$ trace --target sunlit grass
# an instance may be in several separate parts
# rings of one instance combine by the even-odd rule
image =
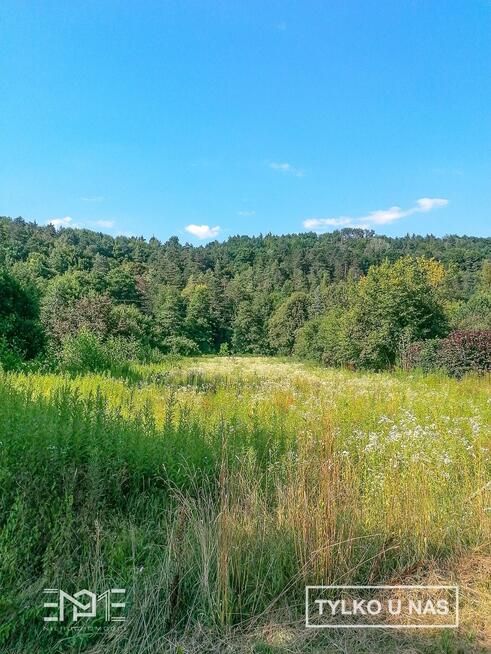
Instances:
[[[147,366],[133,365],[133,382],[102,376],[4,375],[0,382],[1,513],[0,566],[2,587],[15,587],[6,607],[13,612],[24,600],[21,588],[57,584],[104,584],[114,580],[130,590],[132,605],[125,630],[106,635],[105,648],[116,638],[117,652],[152,652],[164,647],[165,634],[188,634],[203,629],[220,635],[235,626],[266,621],[273,612],[286,610],[301,621],[304,584],[337,583],[374,583],[405,578],[407,571],[485,548],[491,532],[490,492],[491,466],[491,381],[482,377],[457,381],[443,377],[400,374],[365,374],[317,368],[270,359],[214,357]],[[18,648],[25,645],[15,624],[0,632]],[[55,634],[44,631],[41,637],[51,644]]]

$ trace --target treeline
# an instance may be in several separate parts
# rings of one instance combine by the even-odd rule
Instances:
[[[215,242],[202,246],[182,245],[175,236],[163,243],[156,239],[116,237],[81,229],[57,229],[17,219],[0,218],[0,360],[4,368],[14,367],[25,359],[52,360],[62,356],[71,360],[82,347],[97,359],[118,352],[120,357],[155,357],[162,353],[192,354],[217,352],[294,355],[317,360],[326,364],[380,369],[415,360],[415,343],[446,338],[456,330],[479,332],[485,344],[491,329],[491,238],[449,236],[442,238],[415,236],[391,238],[370,231],[347,229],[323,235],[308,233],[283,236],[233,237],[222,243]]]

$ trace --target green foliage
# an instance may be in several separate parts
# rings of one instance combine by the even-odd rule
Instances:
[[[83,294],[83,283],[81,274],[74,271],[57,276],[51,279],[48,284],[44,295],[41,302],[41,309],[40,311],[41,321],[48,336],[57,344],[66,336],[71,333],[70,319],[75,303]]]
[[[409,367],[422,369],[425,373],[437,370],[443,371],[454,377],[460,378],[469,373],[491,373],[491,330],[455,330],[447,338],[422,341],[413,344],[409,351],[408,361]]]
[[[491,330],[491,291],[486,291],[482,290],[474,293],[468,301],[460,303],[452,312],[450,318],[453,327],[457,329],[470,330]]]
[[[385,262],[379,266],[371,267],[366,277],[361,278],[355,285],[344,288],[342,294],[336,297],[330,288],[326,304],[335,304],[333,308],[311,321],[298,332],[295,347],[296,354],[320,361],[329,366],[341,365],[379,369],[390,367],[395,364],[401,348],[411,342],[444,335],[448,327],[439,290],[444,274],[442,267],[434,262],[406,257],[392,264]]]
[[[96,334],[85,329],[81,329],[76,335],[67,337],[63,342],[58,358],[59,369],[74,375],[90,372],[110,372],[116,376],[124,376],[129,374],[129,360],[138,357],[139,349],[134,342],[118,338],[112,338],[105,342]]]
[[[112,335],[117,336],[131,340],[143,342],[148,342],[149,338],[148,335],[150,331],[150,321],[147,316],[140,311],[137,306],[122,304],[111,306],[109,317],[109,330]]]
[[[208,287],[203,284],[191,284],[182,292],[187,301],[187,307],[184,328],[186,336],[197,344],[200,352],[205,353],[212,351],[213,337],[214,328],[211,313],[211,295]]]
[[[354,364],[349,337],[349,315],[340,308],[335,308],[330,310],[323,315],[308,322],[297,334],[294,351],[297,356],[320,362],[327,366],[332,367]]]
[[[263,295],[257,295],[252,300],[248,299],[243,300],[239,304],[232,323],[232,347],[234,351],[239,353],[262,354],[268,354],[270,350],[268,339],[268,330],[269,302],[267,298]]]
[[[15,370],[20,368],[23,360],[21,355],[19,353],[7,340],[5,336],[0,336],[0,372],[3,370],[8,371]]]
[[[309,299],[307,294],[299,291],[294,293],[279,306],[273,314],[269,322],[269,342],[273,350],[283,355],[290,355],[293,350],[297,333],[308,319],[309,305]]]
[[[118,302],[123,302],[139,304],[141,301],[141,296],[137,286],[137,270],[136,266],[127,262],[125,262],[120,265],[111,269],[107,276],[107,289],[111,297]]]
[[[5,365],[10,366],[17,356],[29,359],[37,355],[43,347],[43,334],[38,319],[38,308],[35,296],[30,295],[13,276],[4,270],[0,269],[0,338],[2,342],[3,360]],[[7,349],[12,349],[11,355],[7,355]]]
[[[445,335],[447,328],[460,329],[489,329],[490,320],[491,262],[491,239],[451,236],[443,238],[411,236],[394,239],[356,228],[321,235],[307,234],[232,238],[198,247],[180,244],[176,236],[161,244],[157,239],[113,237],[87,230],[46,228],[19,220],[0,219],[0,257],[30,298],[41,306],[41,321],[51,349],[58,350],[63,340],[84,328],[99,335],[104,341],[114,335],[137,341],[144,347],[168,351],[168,338],[188,338],[204,353],[219,352],[224,343],[235,353],[289,355],[293,352],[331,364],[380,368],[393,366],[400,352],[416,339]],[[310,319],[317,322],[303,329]],[[318,330],[326,332],[317,338]]]
[[[487,291],[491,291],[491,259],[486,259],[482,264],[479,281],[480,288],[485,292]]]
[[[435,263],[410,257],[405,257],[392,264],[387,262],[369,269],[367,276],[359,281],[355,300],[347,316],[346,327],[351,344],[350,358],[359,366],[377,369],[389,367],[395,364],[401,342],[410,342],[444,335],[448,329],[442,301],[438,293],[438,286],[444,275],[442,267]]]
[[[163,342],[163,346],[166,352],[173,355],[194,356],[199,354],[200,352],[198,345],[192,340],[184,336],[168,336]]]
[[[165,286],[160,288],[157,293],[157,297],[154,303],[154,337],[157,343],[162,344],[170,337],[174,337],[183,334],[184,330],[184,323],[186,307],[184,299],[177,288]]]
[[[227,343],[222,343],[221,347],[220,345],[219,355],[222,356],[229,356],[230,353],[229,348]]]
[[[74,374],[86,372],[95,372],[107,370],[110,365],[105,353],[103,344],[96,334],[83,330],[75,336],[68,336],[63,342],[59,360],[60,369]]]
[[[322,361],[323,354],[325,349],[325,344],[320,332],[323,319],[319,316],[310,320],[302,327],[298,330],[295,341],[294,350],[294,354],[298,357],[315,361]]]

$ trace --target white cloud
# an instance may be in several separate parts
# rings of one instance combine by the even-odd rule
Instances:
[[[298,177],[302,177],[306,174],[301,170],[297,168],[288,163],[272,162],[269,165],[271,169],[284,173],[291,174]]]
[[[113,228],[115,225],[115,221],[113,220],[98,220],[94,223],[98,226],[105,228]]]
[[[386,224],[399,220],[404,217],[414,212],[411,210],[403,211],[399,206],[393,206],[388,209],[384,210],[378,210],[371,213],[359,220],[366,220],[370,223],[377,225]]]
[[[250,211],[239,211],[236,213],[240,216],[247,217],[254,216],[256,213],[256,211],[252,210]]]
[[[72,223],[72,219],[69,215],[65,217],[61,218],[53,218],[47,221],[47,224],[50,224],[57,228],[60,227],[74,226]]]
[[[367,229],[376,225],[390,224],[406,217],[419,213],[426,213],[436,208],[444,207],[448,205],[448,200],[443,198],[425,198],[418,199],[413,207],[405,210],[398,206],[393,206],[388,209],[376,210],[371,212],[367,215],[359,217],[347,217],[343,216],[336,218],[313,218],[304,220],[303,224],[304,228],[317,230],[332,226],[357,228],[362,229]]]
[[[218,226],[211,227],[207,225],[200,225],[190,224],[185,227],[186,231],[201,240],[215,238],[219,233],[221,228]]]
[[[422,198],[417,200],[417,204],[420,208],[420,211],[425,212],[430,210],[434,208],[443,207],[448,205],[448,200],[441,198]]]

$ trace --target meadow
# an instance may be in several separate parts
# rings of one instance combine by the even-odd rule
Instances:
[[[290,652],[486,652],[491,645],[490,537],[491,533],[491,381],[489,376],[467,376],[460,380],[415,373],[365,373],[326,369],[274,358],[230,357],[172,358],[162,364],[133,364],[125,376],[0,373],[0,652],[42,654],[68,652],[112,653],[211,652],[285,653]],[[432,583],[458,583],[462,590],[461,626],[458,631],[342,633],[307,632],[304,627],[304,589],[306,584]],[[43,623],[43,589],[47,587],[67,589],[120,587],[127,590],[127,618],[124,624],[66,627]]]

